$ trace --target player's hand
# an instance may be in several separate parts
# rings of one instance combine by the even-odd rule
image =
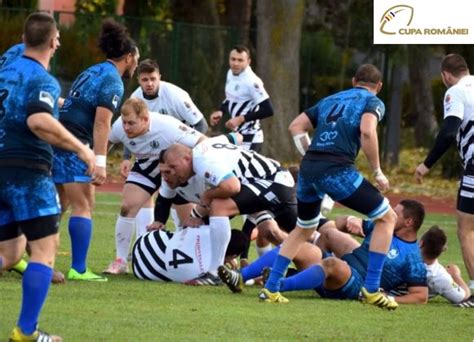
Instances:
[[[128,176],[132,165],[130,160],[122,160],[121,164],[120,165],[120,175],[124,178],[126,179]]]
[[[225,127],[232,131],[236,131],[238,128],[245,120],[244,116],[238,116],[228,120],[225,124]]]
[[[81,149],[81,150],[77,152],[77,156],[87,165],[87,169],[86,174],[92,176],[96,167],[95,164],[96,164],[96,160],[94,152],[86,145],[84,145]]]
[[[202,193],[202,194],[200,198],[200,205],[206,208],[208,208],[209,207],[212,200],[212,199],[209,195],[209,190]]]
[[[348,216],[346,219],[346,226],[347,232],[353,235],[359,236],[361,237],[365,237],[365,236],[362,225],[362,219],[358,218],[354,216]]]
[[[390,186],[387,178],[383,173],[381,169],[379,168],[374,171],[374,177],[376,181],[378,187],[380,191],[384,192],[388,190]]]
[[[217,125],[220,121],[223,115],[222,111],[215,111],[217,112],[213,112],[210,116],[210,125],[213,126]]]
[[[449,264],[445,267],[447,271],[453,278],[457,277],[459,277],[461,276],[461,272],[459,267],[455,264]]]
[[[95,166],[94,172],[92,176],[92,184],[98,186],[99,186],[105,183],[106,179],[106,168],[104,167]]]
[[[428,173],[430,169],[428,167],[427,168],[423,162],[416,167],[415,174],[416,180],[420,185],[423,181],[423,177]]]
[[[202,218],[194,217],[188,217],[182,222],[182,226],[185,227],[191,227],[195,228],[199,227],[204,224],[204,220],[203,222]]]
[[[161,223],[163,222],[156,221],[146,226],[147,231],[153,231],[160,230],[165,228],[165,224]]]

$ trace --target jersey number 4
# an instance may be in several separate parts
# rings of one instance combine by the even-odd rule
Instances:
[[[172,261],[169,262],[169,266],[171,266],[175,268],[175,269],[180,265],[184,264],[193,263],[193,258],[192,258],[178,249],[173,249],[172,254]]]

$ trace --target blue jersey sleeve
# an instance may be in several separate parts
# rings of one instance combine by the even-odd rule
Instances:
[[[378,97],[374,96],[368,99],[366,107],[364,112],[367,113],[372,113],[377,116],[379,122],[383,119],[385,112],[385,105]]]
[[[405,272],[403,272],[405,276],[405,280],[408,286],[427,286],[427,275],[426,268],[422,260],[421,255],[411,254],[407,255],[405,265]]]
[[[27,116],[38,113],[45,112],[52,114],[56,118],[58,117],[57,104],[58,96],[59,98],[60,89],[58,84],[55,80],[51,81],[42,78],[31,81],[31,85],[32,84],[28,92],[27,102],[26,106]]]
[[[102,84],[100,88],[100,92],[97,97],[97,106],[104,107],[115,113],[119,107],[120,107],[124,91],[123,83],[122,83],[121,79],[117,79],[113,74],[109,76],[104,78]]]
[[[373,221],[369,220],[363,220],[362,225],[363,231],[366,237],[370,235],[373,231],[375,227],[375,223]]]
[[[305,110],[304,113],[307,115],[311,122],[314,128],[317,127],[319,110],[318,111],[318,106],[317,104]]]

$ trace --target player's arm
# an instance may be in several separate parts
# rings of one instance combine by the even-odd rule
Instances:
[[[75,152],[81,160],[87,164],[88,168],[87,173],[91,175],[94,170],[95,164],[95,156],[92,150],[76,138],[57,120],[48,112],[39,112],[28,115],[27,124],[30,130],[39,138],[53,145],[63,149]]]
[[[363,220],[360,218],[354,216],[348,215],[350,216],[338,216],[335,220],[336,228],[342,232],[349,233],[353,235],[361,237],[365,237],[365,235],[363,227]]]
[[[95,176],[93,182],[96,185],[100,185],[104,183],[106,179],[106,163],[107,147],[108,139],[111,129],[111,121],[113,114],[111,110],[105,107],[100,107],[100,106],[96,108],[96,110],[93,132],[94,150],[96,156],[96,167]]]
[[[243,122],[246,122],[264,119],[273,116],[274,112],[274,110],[271,102],[269,98],[268,98],[257,104],[252,112],[248,113],[244,116],[243,117]]]
[[[383,173],[380,167],[379,150],[377,131],[378,118],[373,112],[367,112],[362,115],[360,127],[361,135],[361,147],[364,153],[365,154],[373,172],[374,177],[381,190],[385,191],[389,189],[389,184],[388,180]]]
[[[163,196],[159,192],[159,194],[155,203],[154,212],[154,222],[146,228],[149,230],[155,230],[164,228],[169,217],[170,210],[173,202],[173,198],[167,198]]]
[[[440,130],[437,136],[433,147],[430,151],[424,162],[419,165],[416,169],[415,174],[417,181],[421,183],[423,176],[427,174],[432,167],[441,157],[445,153],[455,140],[456,135],[461,125],[462,121],[459,117],[455,116],[449,116],[444,119]]]
[[[219,110],[215,111],[216,112],[211,113],[210,118],[210,125],[213,126],[217,125],[220,121],[222,118],[224,113],[227,113],[228,115],[228,111],[227,107],[229,102],[230,101],[226,100],[222,102],[220,107]]]
[[[192,126],[194,129],[204,134],[207,133],[209,127],[208,126],[206,119],[203,117],[202,119]]]
[[[397,303],[402,304],[426,304],[428,301],[428,287],[426,286],[408,286],[408,293],[400,296],[395,296],[394,298]]]
[[[238,178],[232,174],[223,179],[217,186],[204,192],[201,197],[201,204],[204,206],[208,206],[214,198],[229,198],[239,193],[241,188],[241,184]]]
[[[456,264],[448,264],[445,268],[447,272],[452,278],[451,284],[447,284],[447,291],[444,291],[444,293],[440,293],[447,299],[454,303],[458,303],[470,297],[471,292],[468,286],[461,276],[461,272],[459,268]],[[453,280],[455,284],[452,283]]]
[[[302,112],[291,122],[288,128],[290,133],[293,138],[294,143],[299,153],[300,153],[303,157],[312,142],[308,134],[314,128],[313,123],[305,112]]]

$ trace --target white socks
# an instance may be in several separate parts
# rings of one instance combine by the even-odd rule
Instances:
[[[141,236],[147,232],[147,228],[146,227],[152,223],[153,223],[154,219],[154,208],[145,207],[140,209],[136,217],[135,216],[136,224],[136,239]]]
[[[269,244],[263,247],[256,246],[256,250],[259,257],[268,252],[273,248],[271,243],[269,243]]]
[[[224,264],[225,255],[231,236],[231,229],[230,222],[228,217],[221,217],[213,216],[209,218],[210,224],[210,233],[211,255],[210,267],[209,272],[215,275],[217,274],[217,269],[219,266]]]
[[[119,215],[119,216],[116,222],[115,231],[116,254],[117,258],[121,258],[123,261],[127,261],[131,241],[135,226],[135,218],[129,218],[123,217]]]

